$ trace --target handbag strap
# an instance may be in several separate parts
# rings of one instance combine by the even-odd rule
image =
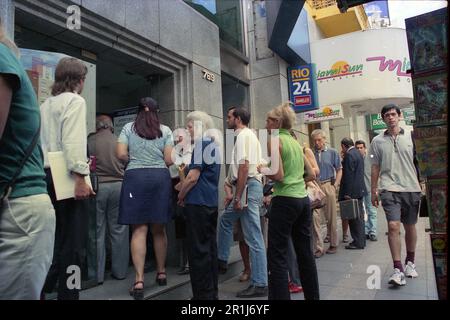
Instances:
[[[22,170],[24,165],[30,156],[34,149],[37,143],[38,139],[40,135],[41,122],[39,116],[39,126],[37,131],[35,134],[31,143],[26,150],[24,158],[23,157],[21,161],[19,164],[18,168],[10,181],[6,186],[3,194],[1,198],[2,199],[4,199],[8,197],[12,191],[13,188],[16,181]]]

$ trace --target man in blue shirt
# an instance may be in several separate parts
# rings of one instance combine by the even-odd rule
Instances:
[[[188,249],[188,258],[190,265],[190,274],[193,296],[193,300],[218,300],[218,264],[216,234],[218,211],[218,186],[220,174],[220,155],[219,146],[213,137],[201,134],[213,127],[213,122],[209,115],[200,111],[194,111],[187,115],[187,127],[194,145],[191,163],[188,167],[188,174],[179,187],[178,204],[185,207],[186,226]]]
[[[326,146],[326,137],[324,131],[320,129],[316,129],[311,134],[315,146],[314,151],[315,157],[320,169],[320,184],[322,189],[326,195],[326,205],[319,209],[314,210],[313,214],[314,226],[319,232],[315,232],[320,236],[320,225],[321,216],[324,215],[327,222],[327,234],[329,237],[330,246],[326,252],[328,254],[332,254],[336,253],[338,244],[337,225],[336,196],[336,191],[339,186],[342,177],[341,162],[338,152],[334,149]],[[316,243],[315,254],[317,258],[324,253],[318,248],[323,248],[322,239],[318,239],[313,243]],[[346,230],[344,230],[344,235],[346,234]]]

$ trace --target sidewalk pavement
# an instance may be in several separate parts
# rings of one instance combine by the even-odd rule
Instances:
[[[420,277],[414,279],[406,278],[407,284],[401,287],[393,287],[387,283],[393,271],[393,265],[388,244],[387,225],[383,209],[378,208],[378,241],[373,242],[368,239],[365,250],[345,250],[346,243],[340,243],[336,254],[327,254],[316,260],[320,290],[321,300],[437,300],[438,298],[433,265],[429,233],[424,230],[429,227],[429,218],[419,218],[417,225],[417,232],[418,236],[415,263]],[[226,281],[219,286],[220,291],[219,298],[225,300],[236,299],[235,294],[246,287],[249,283],[240,283],[237,276]],[[367,283],[369,278],[374,275],[374,268],[379,270],[381,278],[379,289],[368,289]],[[402,245],[402,262],[404,262],[406,253],[403,227],[401,231]],[[291,294],[291,300],[304,300],[303,293]],[[338,218],[339,239],[342,240],[342,231],[340,218]],[[262,298],[254,298],[250,300],[256,300]]]
[[[393,269],[386,232],[387,225],[383,209],[378,209],[378,242],[368,240],[365,250],[345,250],[345,243],[340,243],[336,254],[327,254],[316,260],[320,290],[321,300],[438,300],[433,266],[429,233],[425,232],[429,225],[428,218],[420,218],[417,227],[418,240],[416,254],[416,264],[419,277],[414,279],[407,278],[407,284],[402,287],[393,288],[387,283]],[[145,299],[158,300],[186,300],[192,297],[189,275],[176,275],[177,268],[167,268],[168,285],[164,287],[157,286],[155,282],[155,272],[146,274],[145,285]],[[81,291],[80,300],[131,300],[128,290],[134,281],[134,272],[132,266],[126,280],[106,280],[103,285]],[[237,300],[236,293],[248,286],[248,282],[242,283],[238,280],[240,273],[243,269],[238,246],[232,247],[228,273],[219,277],[219,300]],[[379,270],[380,280],[380,289],[369,289],[367,285],[368,279],[375,274],[373,270]],[[402,241],[402,263],[406,254],[404,242],[404,229],[401,233]],[[303,293],[291,294],[291,300],[304,300]],[[338,216],[339,239],[342,239],[341,221]],[[267,300],[267,298],[254,298],[249,300]]]

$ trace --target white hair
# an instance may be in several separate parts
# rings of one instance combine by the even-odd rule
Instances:
[[[186,123],[191,122],[196,125],[197,125],[201,124],[201,128],[202,132],[203,135],[210,136],[212,137],[208,131],[211,131],[211,129],[214,129],[214,123],[211,117],[206,113],[202,111],[193,111],[188,114],[186,118]]]
[[[324,139],[326,140],[326,136],[325,132],[321,129],[316,129],[311,133],[311,137],[313,138],[319,135]]]

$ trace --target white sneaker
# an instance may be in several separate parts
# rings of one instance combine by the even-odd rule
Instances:
[[[414,278],[418,277],[418,274],[415,268],[415,264],[410,261],[408,261],[406,267],[405,265],[404,273],[406,277]]]
[[[390,278],[388,283],[394,285],[398,286],[402,286],[406,285],[406,282],[404,273],[402,272],[397,268],[396,269],[395,267],[394,272]]]

